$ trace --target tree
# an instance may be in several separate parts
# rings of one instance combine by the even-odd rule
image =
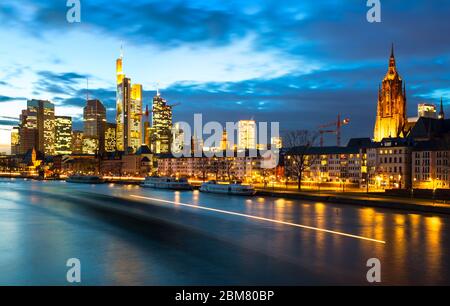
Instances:
[[[218,180],[221,168],[221,166],[222,162],[220,161],[218,157],[214,157],[210,160],[209,167],[209,171],[215,175],[215,180]]]
[[[264,188],[267,188],[270,177],[274,172],[274,170],[272,169],[264,168],[260,170],[263,178],[263,184]]]
[[[303,174],[308,167],[313,164],[317,156],[313,153],[311,149],[314,145],[318,137],[318,133],[312,133],[306,130],[296,130],[285,133],[283,141],[286,148],[285,161],[285,168],[286,174],[295,177],[298,183],[298,190],[301,190],[302,184]]]
[[[210,168],[210,161],[208,157],[203,156],[201,157],[195,158],[197,159],[198,167],[200,171],[202,181],[205,182],[208,172]]]
[[[228,182],[229,181],[233,180],[234,176],[234,163],[233,158],[227,157],[223,157],[223,159],[221,163],[222,164],[222,168],[224,171],[227,177]]]

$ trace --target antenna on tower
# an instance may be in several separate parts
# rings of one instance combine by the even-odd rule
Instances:
[[[89,80],[87,76],[86,81],[86,101],[89,101]]]
[[[156,83],[156,88],[157,96],[160,96],[159,87],[159,82]]]
[[[123,42],[121,42],[120,53],[120,57],[122,60],[124,56],[123,49]]]

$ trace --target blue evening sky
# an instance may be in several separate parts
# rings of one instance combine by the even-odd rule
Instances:
[[[338,112],[351,119],[351,123],[344,131],[344,138],[372,136],[378,85],[387,69],[390,46],[394,41],[398,68],[407,85],[409,116],[415,116],[417,102],[437,103],[442,95],[448,107],[450,96],[450,2],[443,0],[420,0],[400,1],[382,0],[382,23],[371,24],[366,21],[366,0],[279,1],[229,0],[166,0],[162,1],[96,0],[81,0],[81,23],[69,24],[66,20],[66,0],[0,0],[0,152],[10,143],[9,129],[29,98],[49,99],[56,104],[56,115],[73,115],[76,128],[80,128],[86,93],[86,76],[90,81],[90,97],[102,99],[108,110],[108,120],[113,121],[115,109],[115,59],[119,56],[121,43],[124,47],[124,72],[136,83],[142,84],[145,91],[145,104],[150,104],[158,83],[162,94],[171,103],[182,103],[174,109],[175,120],[191,121],[194,113],[203,113],[204,121],[216,120],[222,122],[253,118],[259,121],[279,121],[282,129],[311,129],[335,119]],[[331,136],[327,143],[334,143]]]

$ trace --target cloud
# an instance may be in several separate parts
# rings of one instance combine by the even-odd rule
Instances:
[[[450,46],[440,34],[450,32],[450,24],[447,18],[447,12],[450,8],[450,2],[443,0],[430,1],[418,0],[402,3],[391,1],[383,3],[382,12],[382,22],[378,24],[371,24],[366,21],[367,6],[364,0],[349,4],[344,1],[327,0],[321,1],[302,1],[286,0],[281,4],[277,0],[219,1],[177,0],[155,1],[99,0],[82,2],[82,23],[75,26],[66,22],[65,17],[67,9],[60,0],[38,1],[24,0],[19,2],[12,0],[3,0],[0,6],[0,15],[1,19],[37,36],[41,36],[48,32],[65,32],[75,30],[94,31],[138,44],[151,44],[165,48],[171,48],[188,44],[192,45],[203,44],[214,46],[224,46],[252,34],[256,34],[255,49],[275,49],[288,51],[294,55],[308,54],[321,59],[349,60],[354,59],[380,58],[382,50],[393,41],[411,54],[421,53],[431,55],[450,51]],[[127,13],[123,13],[125,6]]]
[[[14,97],[4,96],[0,95],[0,102],[8,102],[15,101],[26,100],[26,98],[20,97]]]
[[[85,80],[88,76],[72,72],[58,73],[47,71],[37,71],[38,80],[34,84],[34,91],[37,93],[42,92],[56,94],[60,94],[71,95],[76,91],[76,87],[78,87],[81,80]]]
[[[18,121],[14,120],[2,119],[0,117],[0,126],[14,126],[18,124]]]
[[[450,45],[441,34],[450,32],[450,24],[447,14],[450,8],[450,2],[443,0],[430,1],[418,0],[405,2],[385,1],[382,7],[382,23],[370,25],[365,19],[367,8],[364,1],[349,2],[332,0],[316,1],[264,1],[248,0],[244,1],[200,0],[133,1],[119,0],[82,1],[82,24],[68,24],[65,20],[66,7],[64,1],[1,0],[0,19],[8,25],[46,41],[70,32],[88,32],[103,38],[119,39],[139,48],[151,45],[156,57],[161,58],[157,50],[205,50],[235,48],[238,42],[250,36],[249,46],[241,50],[248,56],[230,66],[229,70],[240,68],[246,71],[265,68],[260,71],[279,71],[268,67],[287,65],[291,67],[281,69],[282,73],[262,73],[246,74],[243,81],[231,81],[225,71],[219,78],[210,78],[201,83],[189,81],[189,75],[178,73],[179,79],[161,92],[172,103],[182,102],[174,111],[176,119],[189,120],[194,112],[203,112],[212,120],[236,120],[253,117],[259,120],[281,121],[285,128],[314,128],[321,123],[334,120],[338,112],[352,120],[344,133],[352,133],[356,136],[371,136],[376,104],[377,87],[386,72],[391,42],[395,42],[398,68],[407,85],[409,114],[414,115],[417,102],[437,102],[440,96],[449,97]],[[83,107],[85,103],[84,74],[69,72],[61,73],[40,70],[33,84],[36,95],[47,93],[53,96],[58,107]],[[115,88],[91,88],[89,96],[102,100],[108,110],[108,120],[114,120]],[[222,65],[237,55],[232,52],[223,52],[213,61],[210,54],[204,52],[205,66],[213,64]],[[154,91],[148,91],[149,84],[144,84],[144,102],[150,104]],[[272,54],[259,61],[251,61],[247,58],[256,55],[255,50],[261,54]],[[189,63],[186,53],[172,53]],[[0,101],[19,99],[0,95]],[[148,71],[156,77],[166,71]],[[312,63],[320,63],[312,68],[300,71]],[[201,69],[193,64],[192,71]],[[68,59],[58,54],[62,62]],[[181,60],[177,58],[165,66]]]
[[[59,82],[69,84],[73,82],[82,79],[86,80],[85,79],[89,76],[85,75],[82,75],[74,72],[56,73],[48,71],[41,71],[37,73],[37,74],[43,78],[51,82]]]
[[[234,121],[245,119],[254,118],[259,121],[279,121],[282,130],[305,128],[315,130],[319,125],[336,120],[338,114],[351,120],[351,124],[343,129],[343,138],[356,137],[366,137],[372,135],[376,111],[378,86],[387,70],[387,59],[383,65],[375,65],[371,64],[336,68],[303,75],[288,75],[273,79],[256,79],[239,82],[215,83],[199,83],[181,82],[174,84],[162,91],[162,95],[168,99],[170,103],[181,102],[174,112],[175,120],[191,122],[193,118],[193,113],[202,113],[205,119],[223,122],[227,120]],[[427,102],[437,103],[436,93],[433,89],[433,83],[429,82],[422,86],[408,88],[408,114],[415,117],[418,103],[423,102],[422,93],[429,93],[433,96],[427,96]],[[401,74],[411,85],[416,83],[417,74]],[[421,71],[423,63],[418,62],[407,67],[407,71]],[[439,92],[445,96],[449,91]]]
[[[72,92],[71,96],[67,98],[56,96],[51,100],[55,103],[57,110],[62,108],[64,113],[67,115],[73,114],[71,115],[78,120],[82,120],[82,108],[84,108],[86,104],[86,89],[79,89]],[[107,110],[107,119],[112,122],[116,121],[115,120],[116,96],[116,91],[111,89],[101,88],[96,88],[92,89],[89,89],[89,99],[99,99],[103,104]]]

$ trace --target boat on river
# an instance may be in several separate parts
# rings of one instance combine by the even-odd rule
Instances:
[[[202,184],[200,188],[200,192],[216,193],[223,194],[238,195],[251,196],[257,193],[252,185],[245,185],[238,181],[235,181],[230,183],[220,182],[213,180],[214,181],[209,181]]]
[[[73,183],[92,184],[100,184],[105,183],[105,181],[102,177],[93,175],[71,175],[73,176],[69,176],[66,180],[66,182]]]
[[[193,186],[190,184],[186,178],[161,177],[155,176],[148,176],[141,185],[142,187],[151,188],[163,189],[178,190],[192,190]]]

